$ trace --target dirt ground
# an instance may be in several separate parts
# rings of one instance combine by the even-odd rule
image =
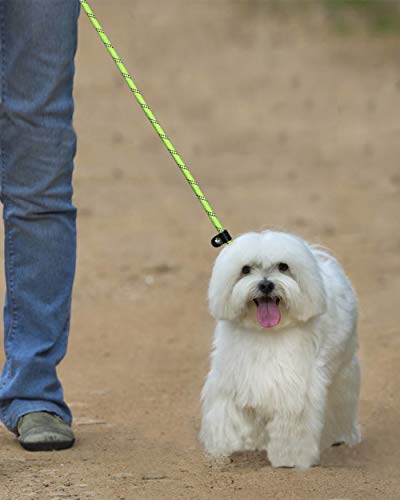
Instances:
[[[368,34],[361,28],[346,34],[336,32],[314,4],[308,13],[272,13],[264,2],[223,0],[153,0],[108,2],[93,0],[93,7],[162,124],[199,181],[220,218],[233,235],[250,230],[279,227],[328,246],[342,262],[358,292],[361,312],[360,331],[363,381],[360,409],[364,441],[354,449],[335,448],[323,453],[321,466],[304,473],[285,469],[273,470],[262,453],[235,456],[229,464],[213,465],[206,461],[197,439],[199,424],[199,395],[207,369],[214,322],[207,312],[206,289],[216,251],[208,243],[215,232],[121,79],[83,12],[80,21],[80,46],[77,58],[75,123],[79,140],[75,179],[75,202],[79,209],[79,253],[69,354],[58,370],[75,417],[76,446],[69,451],[33,454],[22,450],[12,435],[0,428],[0,499],[9,499],[263,499],[400,499],[399,352],[400,239],[399,222],[400,90],[399,37]]]

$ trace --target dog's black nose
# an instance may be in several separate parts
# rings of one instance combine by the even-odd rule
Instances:
[[[275,286],[273,282],[268,280],[265,280],[258,284],[259,291],[260,290],[263,294],[267,295],[272,292],[272,291],[275,287]]]

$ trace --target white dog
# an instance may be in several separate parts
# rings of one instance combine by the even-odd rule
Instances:
[[[337,443],[356,444],[361,440],[357,414],[360,382],[356,326],[357,320],[357,305],[354,291],[339,264],[332,256],[297,237],[286,233],[267,231],[260,233],[248,233],[240,236],[222,250],[215,263],[209,289],[210,311],[217,320],[210,372],[202,392],[202,419],[200,437],[207,451],[214,456],[226,456],[240,450],[266,450],[271,464],[275,466],[307,468],[319,463],[320,450]]]

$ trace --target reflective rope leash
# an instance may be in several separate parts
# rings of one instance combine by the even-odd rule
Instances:
[[[131,90],[140,106],[182,173],[214,226],[217,230],[218,234],[212,238],[211,243],[214,247],[219,247],[226,243],[230,243],[232,239],[228,231],[223,227],[205,196],[194,178],[188,168],[152,112],[123,63],[88,4],[86,0],[79,0],[81,5],[85,11],[91,22],[115,63],[127,84]]]

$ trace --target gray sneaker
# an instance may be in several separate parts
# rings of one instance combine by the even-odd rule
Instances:
[[[73,446],[75,439],[72,429],[59,417],[50,413],[41,411],[42,412],[34,412],[23,415],[18,421],[17,425],[17,429],[21,446],[27,450],[32,451],[45,451],[66,449]]]

